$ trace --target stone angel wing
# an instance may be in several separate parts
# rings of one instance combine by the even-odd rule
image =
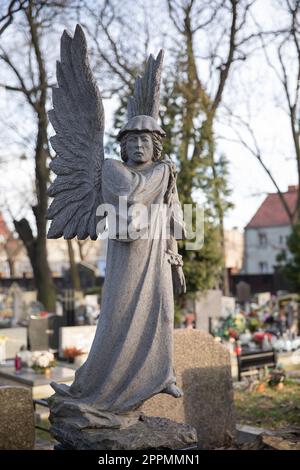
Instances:
[[[57,63],[57,77],[58,87],[53,88],[53,108],[49,113],[49,119],[56,133],[50,140],[51,144],[57,155],[50,164],[50,168],[58,176],[48,190],[49,196],[54,198],[48,210],[47,218],[52,220],[47,237],[71,239],[76,236],[80,239],[86,239],[89,235],[94,241],[97,237],[97,228],[96,209],[102,201],[101,192],[101,171],[104,158],[103,138],[104,130],[104,111],[101,96],[88,61],[86,38],[82,29],[78,24],[73,38],[66,30],[62,35],[61,42],[61,61]]]

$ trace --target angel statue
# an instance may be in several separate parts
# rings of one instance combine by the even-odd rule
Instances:
[[[166,132],[158,125],[160,85],[163,56],[162,50],[155,59],[150,54],[143,77],[137,77],[133,95],[128,100],[128,122],[120,131],[117,137],[120,143],[122,161],[104,157],[103,137],[104,131],[104,113],[102,99],[88,61],[86,40],[82,29],[78,24],[73,37],[65,31],[61,39],[61,61],[57,63],[57,87],[53,89],[53,108],[48,114],[56,134],[50,141],[57,155],[49,166],[57,176],[48,191],[53,198],[47,217],[52,220],[47,238],[84,239],[96,239],[104,226],[98,213],[102,205],[114,207],[118,222],[122,219],[119,203],[121,198],[126,198],[129,212],[133,205],[141,205],[150,212],[151,206],[167,208],[167,217],[158,216],[162,211],[153,212],[157,215],[146,223],[155,225],[155,236],[145,235],[145,223],[132,237],[128,228],[133,223],[134,215],[128,216],[126,228],[116,230],[115,236],[109,236],[105,280],[101,305],[101,311],[94,340],[86,362],[77,370],[73,385],[51,383],[55,393],[49,402],[52,415],[82,417],[92,422],[94,427],[109,422],[114,425],[131,412],[135,412],[144,401],[159,393],[166,393],[176,397],[182,396],[182,391],[177,387],[173,364],[173,339],[174,293],[185,292],[185,281],[182,268],[182,257],[178,254],[176,228],[184,228],[176,185],[176,167],[167,156],[162,156],[162,142]],[[169,236],[164,236],[166,223],[170,226]]]

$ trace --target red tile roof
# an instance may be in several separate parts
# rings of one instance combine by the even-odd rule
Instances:
[[[279,193],[269,193],[253,217],[247,225],[246,229],[250,228],[254,228],[276,226],[285,226],[290,225],[290,220],[282,203],[278,194]],[[292,213],[295,209],[297,200],[298,192],[298,186],[289,186],[288,191],[283,194],[289,208]]]

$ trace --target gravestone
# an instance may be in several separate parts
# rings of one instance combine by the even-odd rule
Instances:
[[[234,313],[235,307],[235,299],[232,297],[226,297],[222,295],[222,291],[217,289],[212,289],[204,293],[199,293],[196,298],[195,302],[196,324],[196,328],[209,333],[215,329],[218,325],[220,319],[228,316],[229,314]]]
[[[31,351],[45,350],[49,350],[49,338],[47,333],[48,329],[48,321],[47,317],[37,317],[31,316],[29,322],[28,330],[29,342]]]
[[[204,294],[198,294],[195,301],[196,323],[196,328],[204,331],[209,332],[211,320],[213,319],[220,318],[221,314],[222,292],[221,290],[209,290]]]
[[[28,388],[13,386],[0,386],[0,450],[30,450],[34,448],[35,438],[35,428],[33,402],[32,399],[31,392]]]
[[[22,297],[24,316],[24,321],[28,321],[30,317],[30,315],[36,313],[35,305],[36,306],[40,304],[37,301],[37,291],[23,291],[22,293]]]
[[[48,314],[48,315],[44,317],[32,316],[30,318],[28,332],[30,347],[31,351],[46,350],[51,349],[56,351],[59,347],[59,330],[63,323],[63,318],[64,317],[52,314]]]
[[[222,296],[221,305],[221,316],[224,318],[235,312],[235,298],[233,297],[226,296]]]
[[[31,391],[32,398],[37,399],[48,397],[53,394],[53,390],[49,384],[54,380],[59,383],[63,383],[71,385],[74,379],[75,372],[73,368],[61,366],[52,367],[47,374],[41,373],[36,373],[30,366],[26,367],[22,367],[20,371],[16,372],[13,363],[8,363],[0,366],[0,385],[20,386],[25,387]],[[0,425],[1,427],[1,420]]]
[[[13,316],[14,314],[13,322],[16,326],[17,325],[22,322],[26,318],[25,313],[26,313],[23,305],[23,292],[22,290],[17,283],[13,283],[11,287],[11,293],[13,300]]]
[[[74,347],[81,350],[85,353],[89,353],[96,331],[96,325],[84,325],[82,326],[69,326],[60,328],[59,335],[59,354],[62,358],[64,349]]]
[[[62,300],[63,315],[64,319],[64,324],[68,326],[74,326],[75,324],[75,291],[72,289],[65,289],[63,293]]]
[[[241,281],[236,285],[236,293],[237,299],[238,301],[243,303],[245,302],[249,302],[251,299],[251,286],[247,282]]]
[[[5,359],[10,359],[14,358],[17,352],[19,352],[22,347],[26,347],[24,348],[27,349],[27,328],[23,327],[17,327],[13,328],[8,328],[0,329],[0,334],[6,338],[5,349],[5,355],[6,355]]]
[[[233,394],[230,360],[229,353],[225,347],[215,341],[211,335],[198,330],[191,330],[179,329],[174,331],[174,360],[177,379],[177,385],[183,389],[184,397],[176,399],[164,394],[160,394],[146,401],[140,409],[147,415],[165,417],[175,421],[192,425],[197,431],[199,446],[205,448],[212,448],[224,445],[234,433],[235,428]]]

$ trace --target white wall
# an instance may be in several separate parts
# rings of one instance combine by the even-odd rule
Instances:
[[[276,226],[278,227],[252,228],[245,229],[245,254],[243,271],[248,274],[257,274],[266,273],[270,274],[274,272],[274,265],[278,265],[276,258],[279,253],[284,249],[287,249],[286,243],[286,239],[291,232],[291,226]],[[262,242],[262,240],[264,233],[266,237],[265,242]]]

